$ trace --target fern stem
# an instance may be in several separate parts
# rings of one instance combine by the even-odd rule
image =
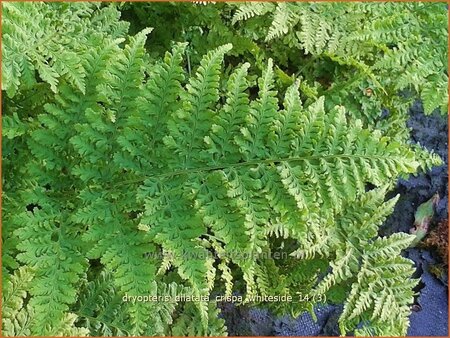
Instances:
[[[150,178],[161,178],[182,175],[203,172],[219,170],[249,166],[263,164],[267,164],[285,162],[295,162],[309,160],[315,160],[337,158],[355,158],[372,159],[385,160],[386,158],[382,156],[378,156],[350,155],[318,155],[316,156],[293,157],[287,158],[266,159],[262,160],[254,160],[240,163],[236,163],[224,165],[214,166],[208,166],[196,168],[190,168],[169,172],[153,175],[149,175],[144,178],[119,182],[116,186],[119,185],[125,185],[129,184],[138,183]]]

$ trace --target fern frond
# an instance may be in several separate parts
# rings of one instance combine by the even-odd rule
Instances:
[[[3,278],[2,299],[2,332],[4,336],[14,336],[29,335],[30,331],[31,317],[26,307],[24,307],[24,301],[27,296],[27,291],[33,278],[33,273],[29,267],[21,267],[13,273],[14,275]]]
[[[260,2],[256,3],[245,3],[239,6],[232,19],[232,23],[233,25],[240,21],[247,20],[255,16],[263,15],[271,11],[275,8],[274,4],[267,2]]]
[[[289,3],[278,3],[273,15],[273,20],[266,37],[266,41],[269,41],[277,37],[279,37],[287,33],[291,28],[297,24],[300,18],[296,12],[290,9],[295,6]],[[259,12],[256,14],[261,15],[266,14],[263,12]]]
[[[211,136],[205,136],[205,142],[211,149],[208,151],[213,154],[214,162],[221,163],[226,160],[232,163],[236,163],[241,157],[238,150],[233,145],[234,138],[238,135],[240,126],[242,125],[249,112],[248,106],[249,102],[247,91],[249,84],[246,78],[250,64],[246,63],[234,71],[231,75],[228,81],[227,86],[228,91],[225,105],[223,105],[221,113],[217,114],[214,118],[216,123],[212,125],[212,131]]]
[[[204,135],[210,128],[209,121],[212,121],[213,113],[212,109],[214,105],[219,98],[219,91],[220,67],[225,53],[233,47],[229,44],[217,48],[206,55],[202,60],[195,77],[192,77],[186,87],[187,91],[182,93],[183,106],[168,123],[170,136],[166,138],[165,142],[169,145],[173,144],[175,153],[185,158],[183,167],[187,168],[192,166],[192,153],[195,153],[202,149],[204,144],[203,139],[200,135]]]
[[[124,335],[131,331],[131,327],[121,326],[129,320],[126,305],[122,300],[113,283],[113,279],[109,273],[102,272],[98,277],[84,286],[84,291],[79,298],[76,313],[79,318],[78,323],[89,329],[91,335],[113,336]]]
[[[197,313],[191,304],[187,303],[184,308],[180,316],[178,317],[171,330],[171,335],[176,336],[197,336],[201,335],[214,336],[227,336],[224,320],[219,317],[219,311],[213,303],[209,303],[207,307],[208,319],[209,324],[207,330],[203,331],[196,325],[192,325],[193,321],[200,320]]]
[[[342,332],[404,332],[413,285],[411,263],[398,255],[411,242],[407,234],[377,239],[378,227],[392,209],[396,199],[384,201],[388,186],[392,186],[397,178],[440,163],[438,157],[405,142],[390,129],[377,130],[365,113],[381,104],[367,96],[342,101],[340,94],[373,86],[375,95],[381,95],[382,87],[400,89],[392,83],[378,81],[378,70],[395,61],[386,47],[382,63],[366,56],[383,44],[374,38],[388,38],[387,33],[347,41],[343,29],[333,32],[333,15],[326,15],[321,4],[251,4],[235,15],[237,21],[259,13],[267,18],[276,7],[278,28],[271,31],[274,57],[278,38],[310,55],[304,69],[315,68],[325,57],[332,67],[316,70],[344,77],[339,71],[347,67],[357,73],[355,77],[342,79],[341,85],[325,91],[312,75],[301,82],[281,71],[274,72],[272,58],[263,66],[264,57],[254,50],[261,72],[253,70],[248,62],[235,67],[230,44],[216,46],[202,57],[184,43],[175,45],[162,61],[145,48],[150,28],[125,39],[126,24],[119,20],[118,7],[93,4],[30,4],[28,13],[21,13],[27,4],[6,4],[4,73],[7,99],[5,151],[7,171],[5,178],[7,222],[3,238],[8,241],[4,271],[8,273],[25,265],[33,270],[33,281],[19,290],[13,302],[5,300],[3,305],[15,307],[13,317],[6,318],[4,330],[16,334],[49,335],[221,335],[226,332],[215,303],[206,301],[219,288],[229,295],[236,291],[244,295],[243,303],[256,303],[252,297],[275,292],[292,296],[301,291],[315,299],[293,304],[268,304],[278,313],[298,314],[328,296],[346,303],[340,322]],[[409,53],[400,62],[406,70],[401,86],[420,78],[433,78],[433,73],[420,66],[415,78],[414,53]],[[399,103],[392,118],[398,128],[404,121]],[[25,24],[29,13],[34,13],[39,27]],[[416,86],[432,99],[436,94],[431,87]],[[344,40],[332,52],[327,49],[333,38]],[[195,299],[191,302],[174,301],[181,293]],[[281,251],[292,256],[279,260],[271,256]],[[164,301],[140,301],[147,297],[164,297]],[[23,42],[30,34],[39,47]],[[392,310],[400,314],[400,321],[392,322]],[[341,15],[348,7],[332,5]],[[380,21],[381,30],[396,23]],[[441,67],[440,60],[432,60],[433,67]],[[207,12],[216,18],[212,5]],[[283,76],[278,86],[276,74]],[[302,34],[289,34],[298,28]],[[42,42],[50,34],[48,44]]]
[[[269,59],[267,67],[258,82],[259,91],[257,100],[250,103],[250,113],[247,117],[245,125],[241,129],[241,135],[236,140],[245,159],[249,160],[257,158],[263,158],[268,156],[264,143],[267,138],[267,133],[270,124],[273,120],[278,109],[278,100],[276,97],[277,92],[274,89],[274,80],[273,63],[271,59]]]
[[[389,241],[391,247],[389,251],[397,256],[377,256],[372,258],[364,257],[361,270],[356,277],[357,281],[353,286],[349,297],[346,301],[343,312],[339,321],[342,334],[355,329],[361,321],[365,324],[361,327],[354,332],[359,335],[369,332],[378,335],[388,332],[398,335],[405,335],[409,324],[409,309],[414,300],[414,288],[418,281],[410,278],[414,270],[413,262],[398,255],[401,250],[413,240],[411,236],[398,234],[388,239],[379,239],[375,241]],[[364,291],[364,297],[360,296]]]
[[[2,48],[3,61],[2,59],[3,82],[2,87],[11,98],[16,94],[20,86],[29,89],[37,83],[35,71],[43,81],[49,84],[51,90],[57,93],[59,84],[66,81],[71,84],[80,92],[84,93],[87,72],[83,63],[87,47],[92,46],[90,34],[97,35],[109,33],[116,28],[112,23],[118,19],[118,10],[112,7],[100,9],[93,4],[77,4],[67,7],[63,12],[58,4],[47,4],[35,3],[30,5],[17,3],[3,4],[3,12],[2,21],[4,32]],[[96,25],[102,20],[106,21],[107,17],[110,25]],[[72,37],[74,31],[82,32],[77,39]],[[121,34],[128,27],[122,23]],[[55,11],[59,13],[60,17],[54,15]],[[88,21],[92,15],[93,23]]]
[[[371,240],[377,236],[378,228],[393,208],[397,198],[384,202],[385,189],[378,189],[365,194],[356,204],[345,207],[342,216],[337,217],[336,233],[328,239],[330,248],[328,252],[333,252],[331,266],[332,270],[314,287],[311,294],[317,297],[341,289],[344,281],[351,284],[351,290],[345,301],[344,311],[339,320],[342,335],[354,330],[360,334],[371,331],[375,334],[382,332],[394,332],[400,335],[405,333],[408,326],[409,307],[413,300],[413,288],[417,282],[410,277],[413,271],[413,265],[411,261],[400,256],[400,251],[406,248],[411,244],[412,236],[400,233],[395,234],[388,238],[378,238]],[[362,323],[369,331],[365,331],[359,328]],[[339,249],[343,244],[345,249]],[[323,255],[321,251],[316,254]]]
[[[49,200],[44,194],[37,194],[35,202],[41,204],[41,209],[34,208],[33,212],[28,212],[18,215],[17,221],[21,227],[14,232],[22,241],[16,246],[22,252],[18,255],[18,259],[25,264],[33,268],[35,276],[34,281],[30,288],[31,299],[29,305],[34,312],[32,333],[45,332],[49,334],[55,332],[65,319],[65,313],[76,300],[76,285],[85,272],[87,261],[82,254],[83,250],[82,246],[75,237],[76,227],[61,216],[65,213],[59,209],[58,205]]]
[[[184,78],[184,72],[182,66],[182,56],[185,51],[186,44],[177,44],[173,48],[171,53],[167,52],[163,61],[154,66],[145,85],[145,90],[142,97],[137,100],[137,109],[131,111],[124,128],[123,135],[118,136],[118,142],[126,154],[120,155],[121,161],[124,164],[127,156],[131,157],[127,162],[132,164],[127,167],[136,170],[139,174],[152,167],[158,165],[158,159],[167,154],[155,154],[151,159],[148,150],[147,143],[150,144],[150,148],[155,148],[162,145],[163,138],[167,133],[167,121],[177,109],[177,100],[180,89],[180,83]],[[144,110],[146,114],[139,113]]]

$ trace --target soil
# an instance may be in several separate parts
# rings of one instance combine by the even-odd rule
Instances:
[[[396,232],[408,232],[413,227],[414,219],[414,214],[418,206],[428,200],[437,192],[440,197],[440,201],[437,206],[434,224],[442,220],[447,219],[448,211],[448,126],[447,119],[442,116],[437,112],[430,116],[424,116],[421,102],[417,102],[410,108],[411,116],[407,126],[411,129],[411,142],[419,144],[428,150],[433,151],[441,157],[445,164],[438,167],[434,167],[431,171],[410,177],[406,180],[400,179],[396,188],[392,193],[392,195],[400,194],[400,198],[396,205],[394,212],[387,220],[380,230],[380,235],[389,235]]]
[[[439,193],[440,201],[436,208],[430,231],[437,231],[438,223],[444,223],[448,227],[448,120],[437,112],[428,117],[423,114],[423,108],[421,102],[416,102],[410,109],[411,116],[407,126],[411,129],[411,142],[419,144],[427,149],[436,153],[443,159],[444,165],[432,169],[431,171],[404,179],[400,179],[392,195],[400,194],[400,198],[393,213],[380,228],[380,235],[387,236],[396,232],[409,232],[413,228],[415,212],[418,206],[431,198],[435,193]],[[420,244],[415,248],[408,249],[404,255],[414,261],[417,269],[415,278],[422,278],[417,290],[418,295],[412,309],[408,335],[417,336],[448,336],[448,287],[447,282],[448,268],[442,258],[441,249]],[[237,308],[231,304],[224,304],[222,308],[222,315],[225,319],[231,336],[251,335],[256,336],[318,336],[322,335],[333,336],[339,336],[337,321],[343,306],[325,306],[316,310],[318,321],[314,322],[310,315],[306,313],[295,319],[284,317],[277,318],[273,316],[266,310],[255,308]]]

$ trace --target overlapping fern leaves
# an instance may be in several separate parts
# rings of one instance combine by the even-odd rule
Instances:
[[[331,104],[344,104],[354,114],[358,114],[369,123],[385,130],[389,128],[399,135],[407,136],[403,131],[408,107],[418,95],[423,102],[426,114],[431,114],[435,109],[439,109],[443,115],[447,112],[448,95],[447,90],[448,76],[447,63],[447,11],[444,3],[427,4],[423,3],[388,4],[370,3],[292,3],[262,3],[256,6],[252,3],[230,5],[236,7],[232,23],[241,23],[244,32],[258,40],[269,42],[273,54],[288,64],[295,64],[293,71],[303,76],[312,83],[317,82],[319,92],[329,97]],[[389,126],[385,126],[378,115],[382,108],[390,109]],[[286,45],[294,49],[296,53],[287,54],[283,49]],[[348,69],[352,69],[356,73],[348,77]],[[251,18],[255,21],[246,25],[244,21]],[[296,62],[299,58],[304,61],[297,66]]]
[[[363,322],[366,332],[404,334],[407,326],[407,306],[412,296],[411,264],[398,254],[411,241],[406,234],[377,239],[377,229],[395,201],[384,202],[385,188],[399,177],[440,162],[438,158],[367,128],[339,105],[329,110],[323,97],[305,106],[301,103],[298,80],[283,93],[277,92],[272,59],[254,84],[248,74],[251,65],[246,63],[236,66],[229,77],[223,77],[222,63],[232,44],[223,45],[208,52],[190,77],[184,63],[186,43],[175,44],[162,60],[150,61],[144,45],[150,28],[122,41],[113,32],[92,35],[85,50],[74,49],[82,66],[82,82],[75,82],[68,72],[60,71],[50,53],[42,64],[26,63],[29,69],[54,69],[57,75],[28,82],[15,75],[22,66],[5,62],[5,89],[9,94],[5,112],[7,141],[3,159],[10,171],[5,178],[6,202],[3,209],[8,224],[3,232],[4,256],[3,333],[10,335],[221,335],[226,332],[215,303],[197,300],[219,289],[229,295],[234,290],[246,293],[246,303],[255,295],[306,293],[310,295],[332,294],[346,302],[341,321],[342,334],[359,328]],[[53,4],[9,4],[6,17],[10,22],[10,38],[27,25],[15,17],[22,5],[41,13],[48,10],[57,19],[60,8]],[[92,7],[84,14],[84,5],[73,4],[78,19],[89,15],[93,25],[76,33],[91,32],[108,10]],[[312,301],[287,304],[272,304],[274,310],[296,314],[315,305]],[[166,301],[124,302],[122,296],[167,296]],[[21,98],[44,86],[40,102],[20,103]],[[293,255],[279,262],[269,255],[283,247]],[[197,298],[195,302],[173,302],[180,293]],[[24,160],[20,165],[13,161],[15,152]],[[400,321],[392,322],[392,311],[400,314]],[[6,56],[16,46],[5,44]],[[380,188],[366,193],[368,183]],[[29,107],[36,107],[35,114],[27,115]],[[119,22],[107,27],[123,27]],[[199,322],[194,329],[190,322]]]
[[[122,37],[128,28],[128,24],[123,21],[117,21],[119,13],[112,7],[108,7],[95,11],[100,8],[99,4],[85,3],[75,6],[64,3],[56,3],[49,6],[42,3],[37,3],[31,6],[23,3],[14,5],[8,4],[3,5],[2,27],[3,32],[2,51],[3,58],[2,69],[4,76],[2,87],[10,96],[14,96],[20,87],[31,88],[37,82],[36,73],[43,82],[48,84],[53,92],[58,91],[58,85],[63,78],[83,93],[85,89],[84,79],[86,75],[84,64],[85,53],[89,54],[89,49],[92,45],[91,35],[108,34],[112,37]],[[75,40],[71,36],[75,33],[81,39]]]

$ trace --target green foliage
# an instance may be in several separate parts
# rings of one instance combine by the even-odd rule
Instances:
[[[6,336],[28,336],[33,334],[32,328],[36,315],[33,307],[29,304],[25,307],[25,302],[27,298],[29,290],[34,278],[32,270],[27,267],[20,267],[13,276],[3,277],[4,284],[2,298],[2,333]],[[85,336],[89,332],[84,328],[78,328],[73,325],[76,318],[73,313],[66,313],[58,324],[52,328],[51,333],[55,335],[68,336]]]
[[[344,304],[344,310],[339,320],[342,335],[352,330],[358,335],[366,336],[405,335],[409,324],[409,318],[410,305],[414,300],[413,287],[417,285],[418,280],[410,279],[414,269],[411,261],[400,256],[400,252],[412,243],[414,236],[398,233],[394,234],[388,238],[381,237],[377,238],[378,228],[392,211],[398,196],[384,203],[385,190],[381,189],[369,192],[356,203],[346,208],[346,214],[342,216],[333,232],[322,240],[319,248],[308,249],[293,254],[298,255],[316,255],[326,251],[324,255],[330,263],[332,270],[315,286],[313,294],[319,295],[328,293],[335,297],[342,297],[342,292],[351,285],[351,290]]]
[[[448,93],[447,88],[448,78],[447,71],[447,12],[445,3],[425,3],[415,2],[399,4],[359,3],[303,3],[299,2],[285,3],[281,2],[276,4],[266,3],[258,7],[250,3],[236,5],[236,10],[232,22],[248,26],[255,40],[270,42],[270,49],[278,60],[292,66],[295,73],[304,77],[312,82],[317,81],[320,93],[331,98],[330,104],[343,104],[356,112],[360,111],[370,123],[376,122],[381,108],[388,108],[395,117],[389,121],[390,124],[397,119],[403,119],[407,109],[417,94],[423,101],[426,114],[430,114],[434,109],[439,108],[443,115],[447,112]],[[297,52],[292,54],[285,54],[285,45]],[[259,21],[251,23],[250,17]]]
[[[301,78],[303,87],[310,87],[311,91],[303,91],[305,96],[314,100],[325,95],[328,110],[337,105],[343,105],[366,125],[374,126],[385,134],[403,140],[408,140],[408,130],[405,125],[411,103],[418,98],[422,99],[427,115],[437,108],[446,115],[448,98],[447,87],[448,80],[447,69],[447,12],[445,3],[425,3],[415,2],[399,4],[361,3],[311,3],[299,2],[259,3],[249,3],[181,4],[173,3],[125,5],[125,17],[136,31],[149,25],[156,27],[155,36],[151,38],[151,54],[162,55],[169,47],[169,41],[188,41],[191,45],[186,51],[188,61],[198,62],[207,51],[227,43],[234,45],[229,62],[236,66],[242,58],[254,65],[251,74],[259,75],[270,57],[274,60],[276,65],[283,69],[279,74]],[[380,114],[383,108],[390,112],[387,117]],[[170,23],[172,30],[163,28]]]
[[[3,78],[2,87],[11,98],[16,94],[20,86],[30,88],[37,82],[36,75],[55,92],[62,79],[66,80],[84,94],[86,72],[83,63],[86,54],[94,44],[92,37],[101,33],[108,34],[114,37],[121,37],[127,31],[128,23],[117,21],[119,13],[112,7],[108,7],[95,11],[100,6],[90,3],[83,3],[73,6],[67,3],[56,3],[49,6],[42,3],[36,3],[32,5],[22,4],[3,4],[2,29],[3,34],[2,47],[3,60],[2,65]],[[80,39],[73,39],[75,33]]]
[[[342,103],[305,81],[295,79],[273,63],[250,37],[238,37],[222,20],[231,22],[233,5],[124,4],[123,17],[141,15],[155,5],[155,16],[185,7],[191,10],[178,13],[188,20],[203,7],[200,26],[217,19],[208,34],[207,42],[200,48],[201,34],[186,35],[196,29],[184,23],[160,36],[161,24],[153,30],[132,25],[134,35],[126,35],[128,25],[119,19],[119,6],[77,3],[9,3],[4,5],[3,90],[7,93],[3,103],[3,244],[3,334],[8,335],[83,335],[100,336],[223,335],[227,332],[213,296],[219,292],[244,294],[244,303],[258,304],[254,297],[273,294],[306,295],[306,301],[267,304],[275,313],[297,315],[326,299],[346,303],[340,321],[341,333],[405,335],[414,285],[412,264],[399,253],[411,243],[411,236],[399,233],[387,238],[378,237],[378,227],[392,210],[396,199],[385,202],[385,195],[397,179],[441,163],[439,158],[381,129]],[[273,14],[277,25],[286,21],[288,29],[272,29],[269,39],[286,34],[299,23],[287,17],[296,7],[266,3],[239,7],[234,21]],[[319,42],[304,47],[310,52],[325,48],[326,43]],[[290,255],[278,260],[273,254],[283,252]],[[244,54],[249,62],[235,61]],[[327,27],[320,28],[326,41]],[[222,43],[230,36],[233,43]],[[179,300],[186,295],[193,301]]]
[[[3,333],[7,336],[12,336],[29,335],[29,312],[24,308],[24,300],[27,296],[27,290],[33,277],[32,271],[26,267],[22,267],[15,271],[14,276],[3,277],[2,300]]]

